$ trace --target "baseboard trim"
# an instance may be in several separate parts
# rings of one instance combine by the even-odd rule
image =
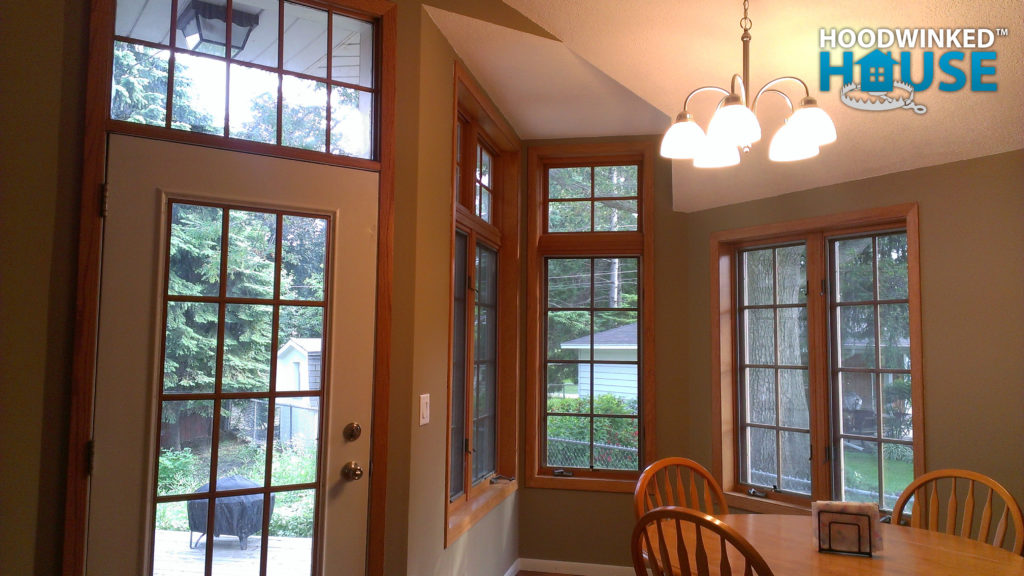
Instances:
[[[561,574],[593,576],[636,576],[633,567],[559,561],[538,559],[528,559],[522,558],[516,561],[517,570],[523,570]],[[510,568],[510,573],[506,573],[506,576],[515,576]]]
[[[516,559],[516,560],[512,565],[506,572],[503,576],[516,576],[520,569],[520,559]]]

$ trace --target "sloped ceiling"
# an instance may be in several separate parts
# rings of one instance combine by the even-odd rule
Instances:
[[[675,210],[689,212],[847,181],[1024,148],[1024,3],[1020,0],[957,0],[938,3],[931,0],[862,0],[858,2],[805,2],[794,0],[752,0],[751,87],[755,91],[767,81],[783,75],[803,78],[820,104],[834,119],[840,139],[822,148],[820,156],[793,164],[767,161],[768,142],[788,111],[782,99],[769,94],[757,105],[763,136],[735,167],[700,171],[688,161],[673,161],[673,198]],[[705,0],[503,0],[558,40],[550,39],[430,7],[427,12],[524,140],[663,133],[691,90],[708,84],[728,88],[731,76],[742,72],[741,32],[742,2],[724,3]],[[839,101],[840,78],[834,77],[829,92],[819,91],[819,32],[820,28],[1006,28],[1010,34],[995,40],[995,73],[984,79],[999,85],[996,92],[940,91],[937,84],[950,78],[937,69],[932,87],[915,94],[915,102],[928,108],[924,115],[905,109],[877,112],[852,109]],[[707,93],[692,100],[689,110],[705,129],[717,100]],[[783,86],[792,99],[803,97],[794,83]],[[915,50],[915,79],[920,80],[921,49]],[[837,64],[844,48],[827,49]],[[852,48],[855,61],[871,50]],[[935,49],[937,59],[946,49]]]

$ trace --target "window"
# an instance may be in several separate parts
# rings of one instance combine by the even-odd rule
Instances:
[[[312,350],[319,356],[325,338],[324,320],[328,312],[329,275],[327,251],[332,224],[328,217],[171,201],[168,207],[167,277],[163,293],[163,348],[156,458],[155,512],[152,535],[155,550],[182,547],[185,532],[195,531],[199,573],[204,559],[216,574],[229,563],[242,562],[252,574],[263,574],[288,553],[296,573],[311,573],[322,498],[322,415],[319,407],[325,391],[308,383],[302,365]],[[235,535],[242,550],[257,550],[238,560],[222,557],[219,546],[212,546],[213,535]],[[181,572],[182,557],[153,554],[153,573]],[[283,550],[276,541],[286,536],[293,550]],[[304,554],[306,565],[296,562]]]
[[[903,489],[923,467],[919,295],[916,206],[908,205],[784,225],[713,234],[713,285],[718,288],[714,341],[715,347],[716,420],[722,433],[716,440],[716,471],[721,471],[726,490],[802,506],[813,500],[872,501],[889,510]],[[764,504],[748,500],[735,505],[757,510]]]
[[[650,302],[653,279],[653,239],[651,227],[652,147],[645,143],[536,147],[530,150],[528,309],[527,481],[530,486],[631,492],[641,469],[653,455],[653,352],[652,348],[653,312]]]
[[[142,2],[118,0],[114,25],[113,56],[109,119],[120,124],[118,131],[155,135],[152,126],[172,131],[170,138],[279,154],[284,148],[288,155],[313,159],[321,158],[378,159],[379,55],[377,24],[374,18],[334,8],[315,7],[281,0],[256,0],[217,2],[190,0]]]
[[[453,231],[451,345],[446,523],[446,545],[452,543],[471,526],[516,489],[519,356],[518,252],[519,206],[518,185],[519,143],[477,87],[468,79],[460,66],[456,68],[458,104],[454,129],[453,174]]]

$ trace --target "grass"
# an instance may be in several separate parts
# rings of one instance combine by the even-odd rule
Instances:
[[[845,461],[844,472],[846,487],[875,492],[877,488],[877,452],[856,452],[849,450],[844,453]],[[914,478],[912,461],[906,461],[884,460],[885,487],[889,493],[899,494]],[[891,498],[886,497],[885,502],[888,507],[895,501],[895,497]]]

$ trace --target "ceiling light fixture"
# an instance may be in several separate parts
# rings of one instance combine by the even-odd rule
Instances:
[[[798,78],[790,76],[780,77],[768,82],[750,99],[749,52],[751,21],[748,16],[749,0],[743,0],[744,15],[741,21],[743,52],[743,75],[733,75],[730,91],[714,86],[707,86],[695,89],[685,99],[683,109],[662,139],[661,156],[675,159],[692,159],[695,167],[708,168],[731,166],[740,163],[739,147],[748,152],[752,144],[761,140],[761,128],[756,116],[757,104],[762,94],[771,93],[780,95],[793,112],[774,135],[769,148],[769,157],[772,161],[783,162],[801,160],[818,155],[820,146],[836,141],[836,130],[832,120],[810,95],[807,85]],[[707,133],[695,122],[688,109],[691,98],[697,94],[708,91],[720,93],[724,95],[710,121]],[[797,109],[789,97],[775,86],[785,81],[797,82],[803,87],[804,95]]]

